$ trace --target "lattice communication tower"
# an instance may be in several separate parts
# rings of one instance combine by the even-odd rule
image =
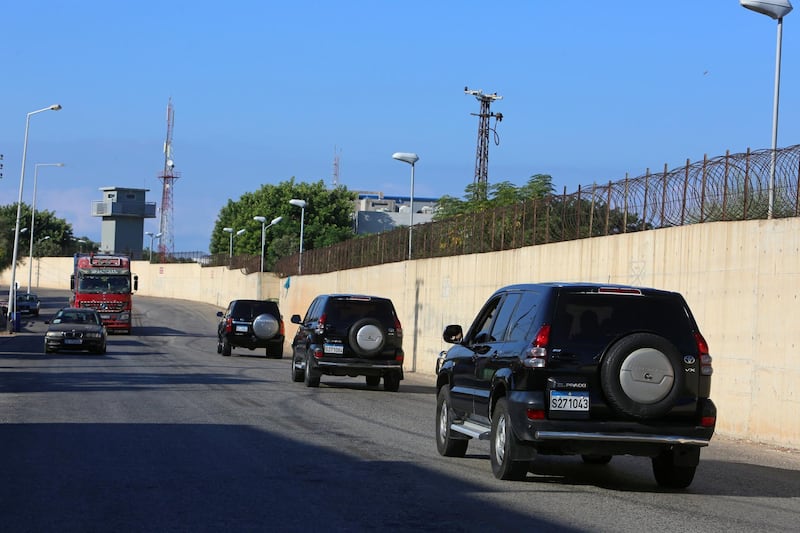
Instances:
[[[499,139],[496,130],[490,127],[490,118],[495,118],[495,129],[496,127],[496,123],[502,121],[503,116],[502,113],[494,113],[490,111],[490,104],[494,101],[503,99],[496,92],[492,94],[485,94],[480,90],[470,90],[467,86],[464,89],[465,94],[474,96],[480,103],[480,110],[479,114],[471,113],[471,116],[479,116],[478,136],[475,168],[474,183],[479,184],[488,184],[488,178],[489,134],[491,130],[495,135],[495,144],[499,144]]]
[[[334,188],[338,187],[339,183],[340,171],[340,154],[341,150],[335,147],[334,150],[333,173],[332,178],[332,184]]]
[[[167,255],[174,255],[173,222],[173,195],[174,183],[180,176],[179,172],[174,171],[174,163],[172,147],[172,138],[174,123],[174,109],[170,98],[168,102],[166,119],[167,123],[167,131],[164,146],[164,168],[159,178],[162,182],[161,212],[159,230],[160,235],[158,248],[161,262],[165,262]]]

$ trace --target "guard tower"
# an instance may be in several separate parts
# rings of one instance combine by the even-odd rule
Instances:
[[[156,203],[145,201],[147,189],[116,187],[102,187],[103,200],[92,202],[92,216],[102,217],[100,252],[115,253],[128,255],[133,259],[141,259],[143,250],[144,228],[144,218],[156,218]]]

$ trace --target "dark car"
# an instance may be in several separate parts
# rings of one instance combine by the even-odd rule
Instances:
[[[218,327],[218,337],[217,352],[225,356],[230,356],[233,348],[238,347],[246,348],[252,351],[258,348],[264,348],[267,357],[276,358],[282,358],[284,343],[284,325],[277,302],[269,300],[256,300],[241,299],[231,301],[224,312],[220,311],[216,315],[221,318]]]
[[[40,311],[40,299],[36,294],[30,293],[16,293],[16,312],[38,316]]]
[[[367,295],[333,294],[319,296],[314,299],[303,318],[296,314],[291,317],[291,322],[300,325],[293,341],[292,378],[295,382],[304,381],[308,387],[318,387],[321,375],[350,376],[366,376],[366,385],[377,386],[383,377],[385,390],[396,392],[403,377],[402,327],[391,299]]]
[[[713,359],[684,298],[678,293],[638,287],[581,283],[544,283],[508,286],[495,292],[484,305],[465,335],[459,325],[446,326],[443,340],[455,344],[437,360],[436,443],[441,456],[464,456],[470,438],[489,439],[492,470],[498,479],[523,479],[535,454],[579,455],[589,464],[607,464],[614,455],[650,456],[657,484],[672,488],[685,488],[692,482],[699,460],[701,448],[708,445],[716,424],[716,407],[709,397]]]
[[[45,335],[44,346],[44,353],[51,353],[65,350],[88,351],[99,354],[105,354],[107,349],[107,332],[98,313],[90,308],[60,308],[52,320],[44,322],[49,325]]]

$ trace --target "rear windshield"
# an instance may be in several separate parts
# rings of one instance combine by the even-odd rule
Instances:
[[[325,309],[326,319],[327,324],[340,324],[342,323],[351,324],[363,318],[371,318],[379,320],[388,327],[394,327],[394,315],[392,303],[388,300],[384,299],[371,299],[367,300],[349,299],[331,299]]]
[[[279,315],[277,305],[275,302],[265,301],[240,301],[235,304],[231,314],[235,318],[240,318],[251,319],[266,313],[274,316],[277,318]]]
[[[651,332],[665,337],[677,343],[692,345],[694,326],[682,299],[668,295],[650,295],[646,296],[614,295],[590,293],[562,293],[558,300],[551,333],[553,341],[559,344],[577,342],[590,344],[604,345],[622,334],[637,331]]]

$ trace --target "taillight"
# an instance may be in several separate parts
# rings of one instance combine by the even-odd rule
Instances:
[[[323,334],[325,329],[326,315],[327,314],[323,313],[318,320],[317,323],[315,330],[315,333],[319,334]]]
[[[323,350],[320,348],[315,348],[313,351],[313,356],[317,359],[319,359],[323,357],[324,355]]]
[[[526,415],[529,420],[543,420],[546,418],[544,409],[538,409],[528,408],[526,411]]]
[[[549,337],[551,328],[549,324],[544,324],[537,333],[523,361],[524,366],[532,368],[544,368],[547,364],[547,347],[549,343]]]
[[[395,315],[394,319],[395,333],[396,337],[402,337],[402,327],[400,321]]]
[[[712,357],[709,353],[709,348],[707,343],[703,336],[697,331],[694,335],[700,360],[700,375],[709,376],[713,374]]]
[[[281,319],[278,321],[279,325],[279,335],[284,336],[285,334],[284,323],[282,319]]]
[[[232,317],[228,317],[225,322],[225,331],[226,333],[230,333],[231,332],[233,328],[232,323]]]

